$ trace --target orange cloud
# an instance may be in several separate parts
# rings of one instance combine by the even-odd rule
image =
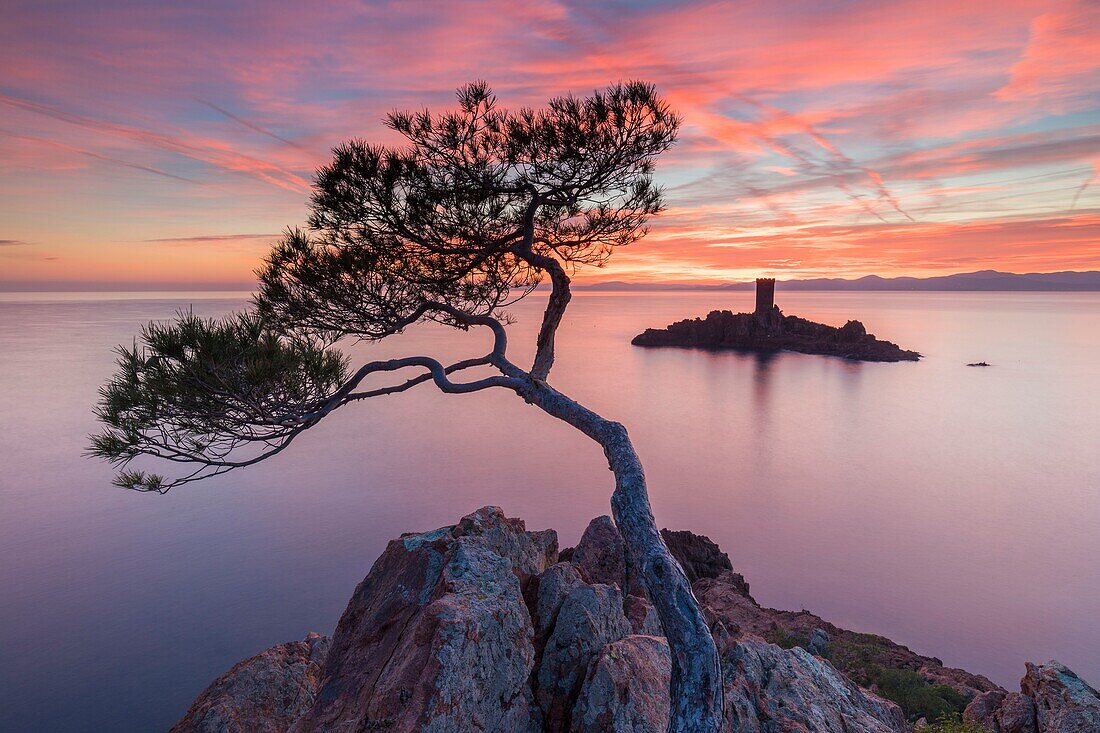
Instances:
[[[1100,6],[1090,2],[1081,2],[1059,11],[1043,13],[1032,20],[1029,39],[1022,58],[1010,68],[1010,81],[994,93],[997,98],[1003,100],[1023,100],[1061,105],[1078,94],[1082,87],[1094,89],[1100,77]]]
[[[210,8],[168,3],[121,4],[26,4],[7,14],[0,28],[0,195],[4,198],[5,237],[42,243],[59,257],[52,268],[75,277],[248,280],[264,240],[235,239],[135,244],[141,240],[192,239],[209,232],[272,232],[302,221],[311,175],[335,143],[352,136],[399,142],[378,120],[393,107],[449,106],[456,86],[475,77],[490,80],[506,105],[538,104],[554,93],[586,91],[620,78],[655,81],[685,118],[683,138],[658,169],[670,206],[648,239],[624,251],[600,277],[723,278],[742,271],[885,274],[983,266],[1069,269],[1095,266],[1097,171],[1100,164],[1100,46],[1096,3],[1065,0],[1002,0],[996,6],[945,0],[857,3],[684,0],[675,4],[492,0],[455,4],[337,2],[275,9],[253,0]],[[7,257],[4,278],[46,277],[43,262]]]

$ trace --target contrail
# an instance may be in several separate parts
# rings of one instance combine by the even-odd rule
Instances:
[[[103,161],[145,172],[189,183],[202,185],[199,181],[170,173],[160,169],[101,154],[40,137],[20,134],[6,130],[0,129],[0,133],[14,138],[41,143]]]
[[[204,105],[235,121],[245,127],[254,131],[272,138],[285,144],[298,149],[304,149],[300,144],[282,137],[275,133],[265,128],[255,124],[213,103],[198,97],[194,97],[195,100]]]
[[[1090,175],[1077,189],[1072,199],[1069,209],[1069,211],[1074,211],[1080,197],[1083,193],[1097,178],[1097,171],[1100,170],[1100,164],[1095,164]]]

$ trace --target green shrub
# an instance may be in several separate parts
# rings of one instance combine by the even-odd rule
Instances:
[[[797,646],[804,647],[808,645],[809,641],[808,637],[798,633],[790,633],[781,628],[774,628],[765,635],[765,640],[784,649],[791,649]]]
[[[988,729],[978,723],[970,722],[962,722],[958,715],[942,717],[922,730],[922,733],[991,733]]]
[[[909,720],[915,720],[923,717],[927,720],[937,720],[948,719],[959,716],[969,701],[967,697],[946,685],[932,685],[912,670],[879,668],[876,674],[872,674],[873,683],[878,689],[880,695],[898,704]]]
[[[871,634],[850,634],[831,642],[829,659],[836,668],[862,687],[876,689],[879,695],[899,705],[908,720],[913,721],[923,718],[929,721],[939,721],[936,725],[955,725],[955,728],[932,729],[931,733],[984,733],[980,727],[965,727],[959,720],[970,699],[949,686],[932,684],[912,670],[883,667],[880,661],[893,645],[887,638]],[[785,649],[808,645],[809,637],[777,627],[765,635],[766,640]]]

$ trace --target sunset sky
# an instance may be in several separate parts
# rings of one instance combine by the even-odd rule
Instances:
[[[922,0],[911,2],[552,2],[343,2],[282,4],[251,0],[233,3],[6,2],[0,29],[0,288],[240,287],[281,229],[303,223],[311,173],[345,137],[397,142],[379,121],[391,108],[449,107],[458,84],[487,79],[505,106],[535,105],[567,90],[581,94],[618,79],[653,81],[685,118],[681,142],[658,165],[669,203],[647,238],[620,253],[591,280],[722,281],[771,276],[926,275],[985,269],[1019,272],[1100,269],[1100,8],[1096,2]]]

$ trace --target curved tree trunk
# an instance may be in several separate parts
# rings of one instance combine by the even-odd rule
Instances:
[[[616,481],[616,488],[611,501],[615,521],[624,539],[630,564],[639,570],[665,631],[672,657],[671,704],[669,731],[673,733],[716,733],[720,730],[723,708],[723,689],[717,650],[699,604],[681,567],[671,555],[661,537],[651,511],[643,468],[623,425],[606,419],[539,381],[528,379],[519,394],[548,413],[579,429],[602,446]]]

